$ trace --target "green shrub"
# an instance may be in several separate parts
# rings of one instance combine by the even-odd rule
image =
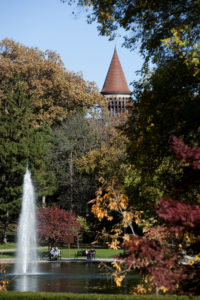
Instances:
[[[1,300],[16,299],[20,300],[18,299],[37,300],[35,299],[44,300],[48,299],[63,300],[200,300],[200,296],[173,296],[169,295],[163,296],[157,296],[153,295],[149,296],[143,296],[121,295],[112,295],[104,294],[106,295],[98,294],[82,294],[60,293],[54,293],[32,292],[0,292],[0,298]]]

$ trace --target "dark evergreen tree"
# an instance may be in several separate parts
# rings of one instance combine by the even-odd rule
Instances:
[[[18,215],[22,190],[23,175],[24,175],[27,165],[32,172],[34,181],[37,183],[37,189],[40,194],[47,193],[45,187],[53,184],[53,178],[48,172],[48,176],[43,176],[46,172],[50,163],[48,159],[48,152],[51,145],[51,132],[47,125],[36,129],[33,125],[35,117],[31,108],[32,99],[26,97],[23,90],[23,84],[18,78],[13,84],[13,88],[4,95],[4,100],[1,101],[0,112],[0,154],[0,210],[1,220],[4,225],[4,241],[7,242],[7,230],[8,224],[11,219],[14,220]],[[48,193],[52,191],[49,189]]]

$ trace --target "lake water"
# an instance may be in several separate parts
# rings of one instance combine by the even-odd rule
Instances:
[[[39,274],[24,276],[18,276],[12,274],[13,266],[10,265],[7,269],[7,274],[9,281],[7,289],[14,291],[32,291],[55,292],[89,293],[99,293],[118,294],[116,293],[128,294],[131,288],[135,286],[139,283],[140,279],[136,273],[132,272],[127,276],[123,282],[122,287],[116,287],[114,281],[109,277],[108,270],[99,268],[97,263],[87,263],[61,262],[48,262],[39,264]]]

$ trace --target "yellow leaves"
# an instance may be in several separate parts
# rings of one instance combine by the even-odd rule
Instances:
[[[113,267],[119,272],[121,272],[121,268],[120,263],[119,263],[115,261],[116,262],[112,262]]]
[[[200,263],[200,254],[199,252],[196,256],[195,254],[195,260],[196,262]]]
[[[193,260],[189,260],[188,259],[187,264],[190,266],[194,265],[195,261]]]
[[[108,186],[105,188],[105,192],[103,194],[103,190],[104,186],[98,189],[96,193],[96,198],[88,202],[91,204],[92,202],[92,212],[96,215],[99,220],[101,220],[105,217],[109,219],[107,220],[111,220],[114,218],[110,215],[113,211],[117,211],[122,213],[123,210],[127,208],[128,202],[128,198],[126,195],[115,192],[112,186]],[[131,214],[127,212],[127,218],[131,221]],[[104,183],[104,181],[101,177],[100,181]]]
[[[96,214],[97,218],[101,221],[107,214],[101,210],[99,210],[101,209],[97,210]]]
[[[188,232],[187,231],[184,235],[184,240],[189,240],[190,237]]]
[[[125,276],[121,275],[121,276],[115,278],[115,282],[118,287],[120,287],[123,280]]]
[[[199,203],[200,205],[200,194],[198,194],[196,195],[197,203]]]
[[[130,224],[132,224],[133,218],[133,213],[132,213],[128,211],[123,211],[122,216],[123,214],[123,219],[122,223],[123,221],[123,225],[126,229],[129,225]]]
[[[119,197],[119,205],[121,209],[126,209],[128,205],[128,197],[126,195],[122,194],[120,194]]]
[[[142,230],[144,234],[145,233],[148,232],[150,227],[149,228],[149,224],[147,223],[146,223]]]
[[[143,284],[139,284],[136,286],[137,287],[132,290],[131,294],[136,295],[143,295],[147,293],[147,291]]]
[[[111,201],[108,205],[109,209],[112,210],[117,210],[118,209],[118,205],[117,204],[115,201]]]
[[[162,286],[158,289],[160,290],[164,293],[165,293],[169,290],[164,286]]]
[[[125,241],[129,241],[130,239],[130,235],[128,234],[124,234],[123,239],[124,243]]]
[[[147,276],[144,276],[142,282],[135,287],[131,292],[131,294],[136,295],[152,294],[152,293],[154,289],[153,281],[153,277],[149,275],[145,275]]]
[[[134,220],[134,222],[138,225],[140,225],[141,224],[143,220],[142,217],[143,211],[135,211],[133,216]]]
[[[171,30],[172,36],[171,38],[163,39],[162,41],[164,45],[168,48],[169,48],[179,55],[182,59],[184,58],[186,65],[191,66],[193,66],[194,70],[194,75],[193,73],[194,78],[200,71],[199,69],[200,61],[200,45],[197,43],[192,43],[193,31],[189,26],[184,26],[177,29],[173,29]]]
[[[141,218],[141,223],[139,223],[143,225],[142,231],[143,229],[143,233],[145,233],[149,232],[149,231],[152,227],[157,221],[156,219],[152,217],[153,218],[146,219],[148,220],[142,220]],[[142,211],[141,213],[143,213]]]
[[[120,242],[116,239],[113,239],[112,242],[108,243],[107,243],[111,249],[115,249],[116,250],[120,248],[119,246]]]
[[[139,243],[139,241],[134,241],[134,245],[135,243],[136,247]]]
[[[91,209],[92,213],[99,219],[100,222],[104,217],[108,217],[108,215],[107,210],[105,210],[101,208],[97,205],[93,205]]]
[[[6,278],[3,277],[0,281],[0,291],[6,291],[7,290],[7,286],[9,282]],[[4,265],[0,265],[0,272],[5,274],[6,273],[5,266]]]
[[[7,280],[2,280],[4,281],[0,282],[0,291],[6,291],[7,290],[7,286],[8,282]]]
[[[200,262],[200,253],[197,254],[193,257],[188,257],[187,261],[187,265],[192,266],[197,263],[198,265]]]
[[[116,261],[112,263],[112,265],[115,270],[112,274],[112,275],[114,278],[115,282],[118,287],[120,287],[124,278],[125,278],[125,274],[123,274],[122,265],[123,265],[123,261]]]

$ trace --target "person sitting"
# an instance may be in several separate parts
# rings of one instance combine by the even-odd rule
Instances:
[[[58,247],[58,258],[61,259],[61,251]]]
[[[83,250],[82,252],[82,256],[87,256],[88,255],[88,251],[87,250]]]
[[[87,260],[91,260],[91,252],[89,251],[87,251]]]
[[[94,248],[91,248],[90,252],[91,254],[91,259],[95,259],[95,256],[96,252]]]
[[[51,248],[49,255],[50,261],[53,257],[54,259],[55,253],[55,249],[53,248]]]
[[[59,248],[57,246],[55,249],[54,258],[56,259],[61,257],[61,252]]]

